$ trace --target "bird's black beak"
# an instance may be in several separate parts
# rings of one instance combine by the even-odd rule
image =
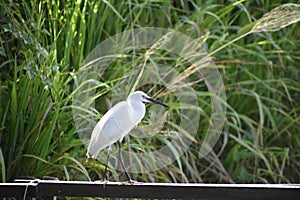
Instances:
[[[158,104],[167,108],[168,108],[170,107],[160,101],[157,100],[149,97],[146,98],[146,99],[151,102],[157,104]]]

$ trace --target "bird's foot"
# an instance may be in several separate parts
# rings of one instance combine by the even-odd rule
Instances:
[[[99,183],[101,183],[105,184],[109,182],[109,181],[105,179],[100,179],[102,180],[97,180],[93,182]]]
[[[130,185],[138,183],[137,181],[129,179],[131,180],[123,182],[121,183],[124,185]]]

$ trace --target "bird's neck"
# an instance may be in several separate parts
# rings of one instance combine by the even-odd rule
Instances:
[[[127,102],[130,104],[129,108],[129,110],[130,108],[129,113],[132,113],[131,117],[135,118],[133,120],[133,121],[140,122],[145,115],[145,105],[141,102]]]
[[[145,109],[145,105],[141,102],[133,102],[129,101],[128,103],[129,103],[131,108],[136,111],[146,110]]]

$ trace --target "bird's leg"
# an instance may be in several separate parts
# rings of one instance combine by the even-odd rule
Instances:
[[[107,158],[105,166],[105,171],[104,172],[103,179],[105,182],[106,178],[107,168],[109,159],[112,149],[112,145],[110,145],[108,149]]]
[[[118,153],[118,157],[122,167],[129,182],[130,182],[132,181],[129,174],[128,173],[125,167],[122,156],[122,142],[119,141],[118,143],[119,149]]]

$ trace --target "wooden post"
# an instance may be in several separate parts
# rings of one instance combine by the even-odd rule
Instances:
[[[90,197],[113,198],[133,198],[178,199],[199,199],[212,200],[216,199],[231,200],[243,199],[244,200],[250,200],[254,199],[258,200],[273,199],[271,200],[294,199],[300,199],[300,184],[220,184],[172,183],[144,183],[138,182],[133,184],[117,182],[100,182],[74,181],[39,180],[29,183],[10,183],[0,184],[0,197],[7,197],[24,198],[26,188],[26,197],[36,197],[39,199],[47,199],[55,196],[66,197]]]

